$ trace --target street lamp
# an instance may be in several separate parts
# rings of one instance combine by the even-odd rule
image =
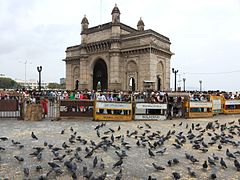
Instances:
[[[176,90],[176,76],[178,72],[178,70],[175,70],[173,67],[172,69],[172,73],[176,74],[175,75],[175,92]]]
[[[185,93],[185,84],[186,78],[183,78],[183,89]]]
[[[41,76],[42,66],[38,66],[40,67],[37,67],[37,71],[39,72],[39,88],[38,88],[40,92],[41,90]]]
[[[202,80],[199,80],[200,86],[200,93],[202,90]]]

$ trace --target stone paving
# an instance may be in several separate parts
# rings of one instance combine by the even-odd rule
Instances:
[[[150,121],[114,122],[106,122],[106,126],[101,127],[99,130],[101,137],[108,136],[110,141],[111,134],[115,137],[114,141],[115,149],[112,145],[108,149],[100,148],[96,149],[91,158],[85,158],[86,154],[85,149],[87,146],[90,150],[92,146],[90,140],[94,141],[96,144],[102,141],[97,135],[95,127],[103,122],[87,120],[67,120],[53,121],[47,120],[35,122],[10,119],[1,119],[0,133],[0,137],[6,137],[9,139],[5,141],[0,140],[0,146],[6,149],[0,151],[0,179],[8,178],[9,179],[38,179],[42,175],[46,175],[52,168],[46,163],[53,162],[53,152],[48,146],[44,146],[44,142],[51,144],[55,147],[61,147],[59,151],[59,156],[66,154],[63,162],[55,161],[54,162],[61,166],[62,174],[58,175],[54,172],[49,174],[48,179],[72,179],[71,174],[63,163],[73,157],[77,147],[81,147],[79,154],[84,161],[80,162],[75,159],[71,160],[77,164],[77,169],[76,174],[78,179],[85,179],[83,170],[83,166],[87,166],[88,170],[93,172],[91,179],[95,179],[107,171],[106,179],[115,179],[121,168],[123,173],[122,179],[132,180],[137,179],[147,179],[150,177],[158,179],[174,179],[172,172],[176,172],[180,173],[182,179],[210,179],[211,173],[216,173],[217,179],[224,179],[228,180],[235,179],[240,179],[240,172],[234,166],[233,159],[227,158],[226,153],[227,147],[232,153],[240,150],[239,128],[240,126],[238,121],[240,115],[222,115],[207,119],[181,119],[161,121]],[[220,128],[210,129],[203,133],[204,141],[208,146],[207,151],[205,153],[198,149],[193,149],[188,137],[179,150],[172,145],[175,141],[177,134],[182,131],[182,135],[187,136],[187,132],[192,128],[192,122],[195,126],[193,131],[192,129],[193,134],[197,136],[206,126],[208,122],[212,122],[216,126],[216,119],[220,125],[226,123],[228,129],[225,130],[225,136],[232,135],[231,140],[236,142],[239,146],[228,143],[222,144],[222,150],[218,150],[219,140],[211,146],[208,144],[215,135],[221,133]],[[227,169],[222,168],[218,160],[215,160],[216,166],[208,166],[208,170],[203,170],[202,165],[207,158],[213,156],[213,152],[217,157],[223,157],[228,167]],[[162,146],[157,146],[151,149],[155,156],[150,158],[148,151],[149,147],[148,141],[152,145],[162,135],[166,136],[170,129],[171,136],[166,140]],[[121,167],[112,168],[114,164],[120,159],[114,151],[120,151],[125,149],[127,156],[123,158],[123,163]],[[41,161],[29,154],[35,151],[32,148],[37,146],[44,147]],[[148,142],[145,143],[146,147],[141,146],[139,148],[136,143],[144,133]],[[200,161],[193,164],[190,160],[186,159],[185,154],[186,152]],[[196,178],[191,177],[188,173],[187,167],[191,167],[197,174]],[[180,163],[169,166],[166,161],[177,158]],[[165,168],[165,170],[156,171],[152,164],[153,162]],[[72,134],[76,133],[75,143],[71,144],[68,140]],[[101,169],[99,166],[100,157],[104,160],[105,168]],[[18,145],[13,145],[12,140],[20,142],[24,147],[20,149]],[[19,162],[13,157],[17,155],[24,158],[24,162]],[[162,155],[155,153],[163,148],[166,147],[166,152]],[[96,155],[98,160],[97,166],[93,169],[93,160]],[[29,176],[24,175],[23,168],[30,168]],[[62,147],[63,141],[71,147],[64,150]],[[86,144],[77,140],[77,136],[81,136],[81,139],[87,140]],[[151,141],[147,136],[152,135],[153,133],[158,134]],[[235,126],[234,132],[237,134],[230,134],[229,128]],[[43,169],[38,172],[35,165],[41,165]],[[137,134],[130,136],[126,134],[128,130],[130,134],[137,130]],[[32,131],[38,138],[38,140],[33,139],[31,136]],[[127,142],[131,148],[128,151],[127,146],[121,142]],[[237,161],[240,161],[240,155],[236,154]],[[115,136],[122,136],[118,141]],[[120,147],[120,150],[115,150],[116,146]],[[65,133],[61,134],[62,129],[65,129]],[[111,132],[109,128],[113,129],[116,132]],[[151,128],[147,127],[145,123],[149,124]],[[228,123],[234,121],[233,125]],[[69,130],[72,126],[73,131]],[[121,140],[124,135],[124,141]],[[117,130],[120,125],[121,129]],[[71,153],[69,149],[73,150]]]

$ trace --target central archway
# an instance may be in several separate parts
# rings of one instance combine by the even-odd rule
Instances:
[[[107,66],[104,60],[100,59],[98,60],[97,60],[94,66],[93,73],[93,89],[96,90],[100,90],[98,89],[103,90],[108,89],[108,79]]]

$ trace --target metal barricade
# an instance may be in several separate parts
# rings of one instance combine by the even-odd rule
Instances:
[[[150,103],[136,102],[135,107],[135,108],[134,120],[165,120],[166,118],[167,104],[165,103]]]
[[[94,102],[91,100],[60,100],[60,118],[64,117],[65,118],[71,118],[76,117],[74,118],[87,117],[93,117],[93,110]]]
[[[222,97],[220,96],[212,95],[211,94],[210,99],[212,102],[212,111],[214,115],[220,114],[223,113],[223,106],[224,102]]]
[[[0,118],[19,118],[21,119],[23,115],[22,114],[22,107],[23,109],[22,103],[22,99],[23,101],[21,94],[11,92],[7,92],[5,91],[0,93],[5,94],[6,94],[6,96],[0,97]]]
[[[94,120],[100,120],[125,121],[131,121],[132,119],[133,110],[132,107],[132,102],[125,102],[113,101],[115,102],[99,101],[95,100],[94,105]]]
[[[226,114],[236,114],[240,113],[240,100],[238,99],[234,100],[224,100],[224,104],[223,113]]]
[[[213,116],[212,107],[212,102],[210,101],[206,102],[200,101],[187,101],[185,105],[186,108],[187,106],[187,110],[186,114],[187,114],[186,118],[196,118],[207,117],[211,117]]]

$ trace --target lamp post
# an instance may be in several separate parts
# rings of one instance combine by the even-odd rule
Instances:
[[[199,80],[200,86],[200,93],[202,90],[202,80]]]
[[[174,88],[175,86],[175,92],[176,90],[176,76],[178,72],[178,70],[175,70],[173,67],[172,69],[172,73],[176,74],[175,75],[175,83]]]
[[[183,78],[183,90],[185,93],[185,84],[186,78]]]
[[[37,67],[37,71],[39,72],[39,87],[38,88],[40,92],[41,90],[41,76],[42,66],[38,66],[40,67]]]

